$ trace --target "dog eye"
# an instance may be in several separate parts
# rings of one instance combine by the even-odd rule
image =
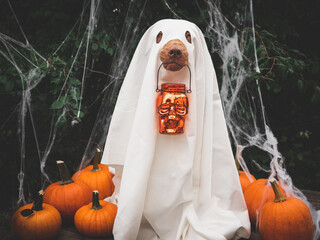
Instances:
[[[185,36],[188,42],[191,43],[191,35],[189,31],[186,31]]]
[[[160,31],[157,36],[156,39],[156,43],[159,43],[161,40],[163,35],[162,31]]]

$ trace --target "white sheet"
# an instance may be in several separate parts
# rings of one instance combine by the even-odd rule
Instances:
[[[134,239],[151,240],[155,239],[172,240],[195,240],[210,239],[214,240],[248,238],[250,234],[250,224],[235,165],[220,99],[214,67],[201,30],[195,24],[182,20],[161,20],[149,28],[142,38],[136,50],[120,91],[108,134],[103,156],[102,162],[116,168],[116,176],[122,175],[120,188],[118,180],[116,188],[120,190],[118,201],[118,213],[115,221],[113,233],[116,240],[129,240]],[[159,59],[159,53],[163,45],[171,39],[180,39],[187,47],[189,54],[189,65],[192,75],[192,93],[188,94],[189,102],[189,112],[186,118],[185,133],[180,135],[162,135],[158,133],[158,116],[156,112],[155,100],[157,96],[156,90],[156,76],[157,70],[161,63]],[[184,68],[178,72],[169,72],[164,69],[161,70],[161,82],[185,83],[188,89],[188,70]],[[185,31],[191,32],[192,41],[191,45],[185,38]],[[156,44],[156,37],[160,30],[164,33],[160,43]]]

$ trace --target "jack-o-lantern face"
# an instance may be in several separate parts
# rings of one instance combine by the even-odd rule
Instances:
[[[184,133],[184,129],[185,117],[188,112],[188,99],[186,95],[185,84],[161,84],[161,90],[158,96],[157,101],[157,106],[159,117],[159,132],[162,134],[180,134]]]

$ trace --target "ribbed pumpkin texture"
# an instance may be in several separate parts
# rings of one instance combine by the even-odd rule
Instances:
[[[99,195],[98,191],[93,191],[93,201],[89,204],[80,208],[76,213],[74,218],[74,222],[77,229],[81,234],[91,237],[104,237],[112,235],[112,231],[114,222],[117,212],[117,205],[101,200],[99,202]]]
[[[14,214],[12,218],[11,225],[13,233],[21,240],[44,240],[53,239],[59,232],[61,228],[61,218],[60,214],[57,209],[52,206],[48,204],[42,203],[43,197],[43,191],[38,192],[40,195],[37,199],[33,204],[28,204],[18,209]]]
[[[85,183],[90,186],[92,191],[97,190],[99,191],[99,197],[100,199],[104,199],[107,197],[111,196],[114,190],[114,185],[112,181],[113,176],[109,171],[109,167],[103,164],[99,164],[101,152],[98,148],[97,150],[94,158],[93,165],[89,165],[89,166],[80,171],[75,173],[72,178],[75,182],[75,180],[79,180]]]
[[[259,179],[248,185],[244,192],[244,196],[246,203],[248,209],[251,226],[254,227],[256,226],[257,214],[261,209],[266,202],[268,202],[273,201],[275,196],[271,186],[267,185],[268,179]],[[281,191],[285,194],[285,192],[281,187]]]
[[[276,182],[275,181],[271,183],[275,193],[275,197],[273,201],[266,203],[261,210],[259,217],[259,232],[263,240],[312,240],[313,236],[313,223],[311,214],[309,209],[305,203],[301,200],[297,198],[293,197],[284,197]]]
[[[90,187],[85,183],[77,180],[73,181],[70,177],[67,167],[63,161],[57,161],[58,167],[59,167],[60,175],[62,180],[52,184],[48,186],[45,192],[44,198],[44,202],[49,204],[57,208],[60,213],[62,218],[63,224],[69,224],[73,222],[74,215],[79,208],[87,204],[91,201],[91,197],[92,191]]]

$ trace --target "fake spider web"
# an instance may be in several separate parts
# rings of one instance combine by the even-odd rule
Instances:
[[[85,91],[88,86],[86,82],[91,74],[88,69],[94,69],[95,62],[91,52],[93,35],[100,31],[99,26],[100,17],[105,7],[100,0],[84,1],[81,14],[62,42],[50,53],[45,55],[38,52],[30,43],[9,1],[8,5],[21,31],[22,41],[17,40],[11,36],[0,33],[0,54],[13,66],[21,80],[21,102],[13,109],[13,114],[18,112],[18,134],[20,145],[20,169],[18,173],[19,187],[19,202],[26,202],[25,195],[26,159],[26,138],[31,138],[27,133],[32,133],[35,143],[35,150],[38,154],[42,188],[51,183],[50,176],[46,171],[49,161],[54,161],[50,154],[53,148],[58,145],[57,133],[62,130],[61,124],[80,125],[83,112],[83,99]],[[316,231],[314,235],[314,240],[320,236],[319,225],[320,215],[308,201],[301,191],[294,186],[291,179],[284,166],[285,156],[281,156],[277,146],[278,142],[268,125],[259,84],[259,79],[255,77],[255,73],[260,71],[257,58],[252,0],[247,1],[247,7],[239,10],[233,21],[236,25],[226,18],[221,12],[219,3],[209,0],[205,9],[197,2],[199,12],[208,16],[203,18],[206,27],[203,31],[211,53],[222,63],[221,72],[222,83],[220,92],[230,137],[235,147],[239,149],[237,155],[242,169],[247,173],[249,172],[245,161],[240,154],[246,148],[255,147],[269,154],[270,158],[270,179],[277,177],[288,195],[293,195],[303,200],[308,206],[311,211]],[[103,146],[106,138],[116,98],[130,61],[130,56],[143,32],[151,24],[144,21],[145,8],[151,1],[145,0],[144,2],[130,1],[126,16],[113,58],[108,77],[92,105],[100,99],[100,107],[91,131],[78,168],[81,169],[89,164],[97,146]],[[49,78],[64,79],[53,94],[52,102],[48,107],[48,115],[46,119],[35,120],[37,113],[33,107],[34,101],[40,101],[34,98],[36,90]],[[70,53],[70,65],[59,61],[59,52],[65,51],[64,47],[71,39],[70,35],[77,35],[78,45]],[[167,9],[167,18],[174,17],[188,20],[188,16],[180,14],[175,7],[165,0],[162,0]],[[46,139],[39,139],[38,134],[41,129],[41,121],[50,121],[50,129]],[[79,28],[82,22],[87,22],[85,28]],[[56,66],[50,65],[53,59]],[[5,127],[6,119],[0,128]],[[78,63],[83,67],[79,70]],[[259,167],[259,160],[255,160]]]

